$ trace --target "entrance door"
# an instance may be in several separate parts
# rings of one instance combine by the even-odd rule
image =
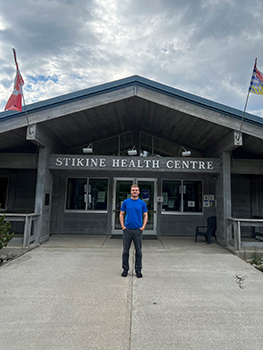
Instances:
[[[156,186],[157,182],[156,179],[132,178],[114,178],[113,201],[113,205],[112,230],[112,234],[121,234],[122,232],[121,226],[119,221],[119,217],[121,206],[123,201],[131,196],[130,191],[132,184],[137,184],[140,189],[140,193],[139,197],[146,203],[148,212],[148,221],[144,233],[146,235],[156,235],[156,228],[157,218],[156,209],[157,205],[156,200],[156,192],[157,194]]]

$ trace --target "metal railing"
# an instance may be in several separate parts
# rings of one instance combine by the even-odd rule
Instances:
[[[229,223],[230,224],[231,224],[233,228],[234,238],[234,249],[237,250],[241,250],[242,246],[241,231],[241,226],[248,227],[263,227],[263,219],[256,219],[232,218],[232,217],[227,219]],[[227,244],[230,245],[231,237],[227,237]]]
[[[23,244],[23,247],[26,247],[37,240],[38,236],[39,229],[37,224],[34,223],[33,228],[32,226],[33,222],[37,221],[39,218],[40,214],[32,213],[25,214],[13,213],[1,213],[0,216],[5,216],[5,219],[11,222],[13,221],[17,222],[21,221],[24,222]]]

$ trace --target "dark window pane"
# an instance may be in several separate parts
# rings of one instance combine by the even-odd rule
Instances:
[[[183,189],[184,187],[183,196],[183,211],[186,212],[202,212],[202,182],[200,181],[183,181]]]
[[[87,179],[85,178],[68,178],[67,189],[66,205],[66,209],[79,210],[85,210],[85,191],[87,184]]]
[[[8,178],[6,177],[0,177],[0,210],[2,210],[6,209],[7,196],[8,182]]]

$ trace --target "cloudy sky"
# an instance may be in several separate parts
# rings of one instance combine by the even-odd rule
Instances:
[[[263,0],[1,0],[0,5],[0,111],[4,110],[5,105],[13,89],[15,70],[12,48],[16,49],[19,67],[25,83],[24,93],[27,104],[127,77],[135,74],[238,109],[243,110],[255,60],[258,57],[258,69],[263,71]],[[247,111],[263,117],[263,96],[250,94]]]

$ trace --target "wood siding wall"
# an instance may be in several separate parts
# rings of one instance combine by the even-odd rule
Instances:
[[[129,177],[146,178],[157,178],[157,196],[162,196],[162,179],[169,179],[203,180],[203,194],[214,194],[216,199],[215,186],[216,182],[214,178],[211,174],[188,174],[178,173],[174,174],[168,173],[156,173],[146,174],[142,172],[134,173],[130,174],[126,172],[110,173],[101,172],[75,171],[53,171],[53,191],[51,217],[51,233],[56,234],[111,234],[112,211],[113,183],[114,177],[121,178]],[[89,177],[93,178],[96,177],[108,177],[109,181],[108,209],[108,213],[81,213],[65,211],[65,201],[67,177]],[[215,202],[212,207],[204,208],[203,213],[193,214],[162,214],[161,208],[161,204],[157,204],[157,235],[190,236],[194,237],[195,233],[195,226],[206,225],[208,217],[216,214]]]
[[[34,211],[35,196],[36,186],[36,181],[37,171],[28,169],[18,170],[17,169],[11,170],[4,170],[0,169],[0,176],[7,176],[9,180],[8,188],[7,205],[7,213],[33,213]],[[21,222],[12,222],[12,230],[16,233],[23,233],[24,229],[24,224]]]

